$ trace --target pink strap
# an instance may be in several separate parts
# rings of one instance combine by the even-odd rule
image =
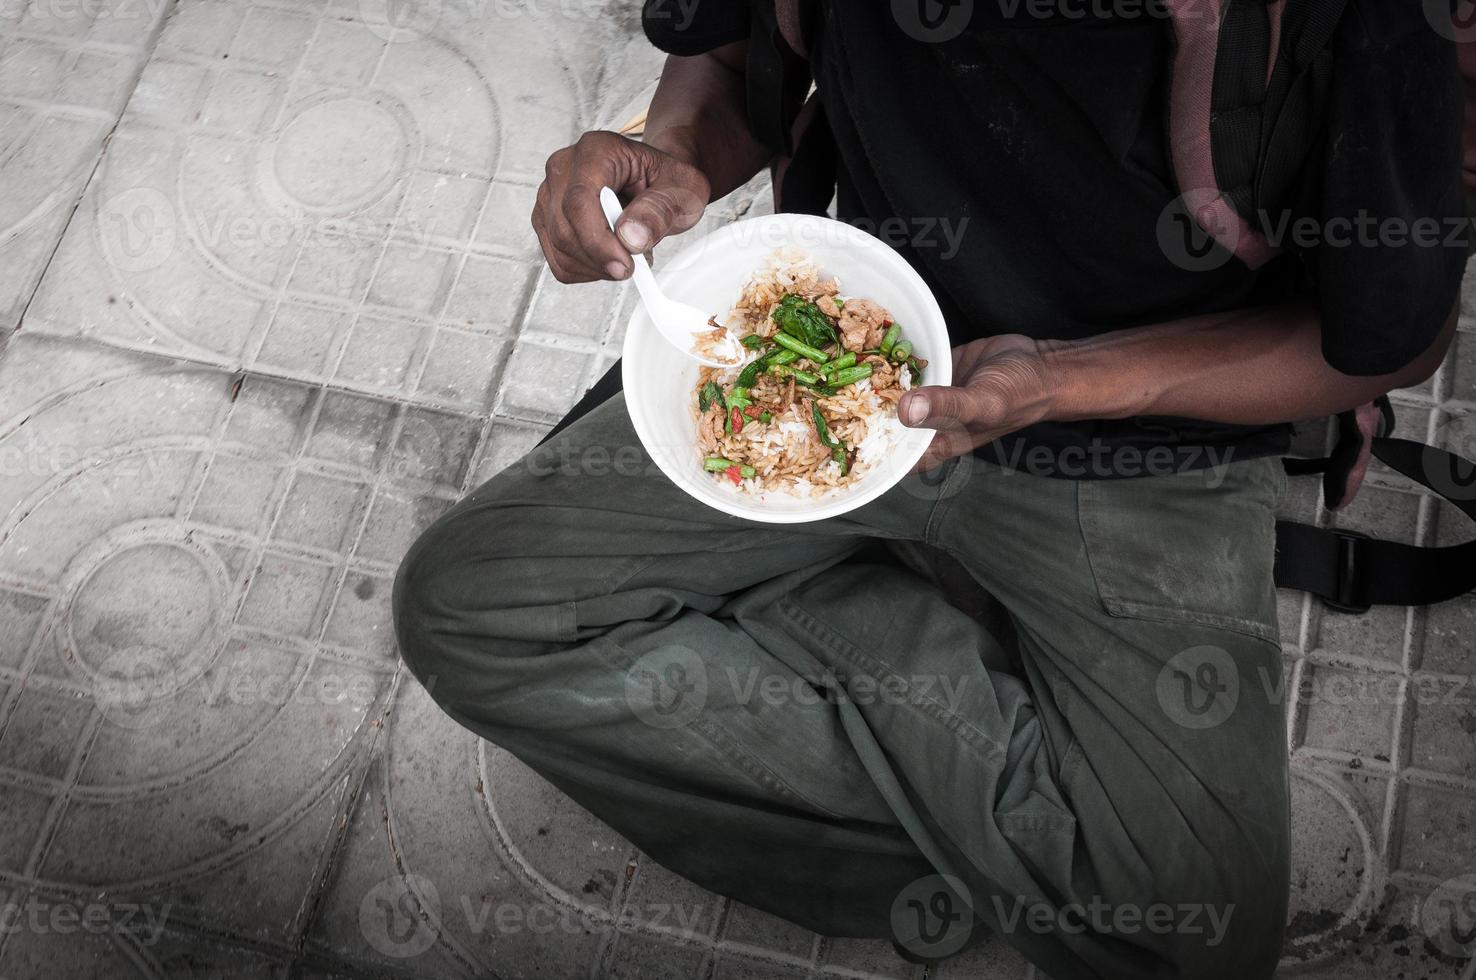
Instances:
[[[775,7],[776,19],[781,35],[792,50],[801,57],[807,57],[808,53],[803,34],[799,0],[776,0]]]
[[[1348,472],[1340,498],[1328,501],[1328,510],[1341,511],[1351,504],[1357,495],[1366,476],[1372,457],[1372,441],[1378,436],[1384,415],[1376,403],[1369,403],[1358,407],[1355,411],[1355,420],[1361,437],[1357,460]]]
[[[1274,256],[1275,250],[1257,228],[1241,217],[1222,193],[1214,171],[1210,124],[1214,73],[1225,0],[1171,0],[1168,4],[1176,35],[1170,102],[1170,149],[1176,178],[1183,198],[1197,224],[1251,269],[1259,268]],[[1268,75],[1275,62],[1284,0],[1277,0],[1266,8],[1273,17],[1271,54]]]

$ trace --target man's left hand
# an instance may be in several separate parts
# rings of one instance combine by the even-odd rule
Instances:
[[[921,386],[907,393],[899,404],[899,417],[906,426],[937,429],[932,442],[916,469],[925,470],[1048,417],[1055,395],[1039,341],[1009,333],[976,341],[953,348],[953,386]]]

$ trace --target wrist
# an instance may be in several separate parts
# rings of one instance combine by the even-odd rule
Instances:
[[[1131,348],[1113,348],[1088,339],[1079,341],[1050,340],[1038,342],[1050,403],[1046,417],[1060,421],[1076,421],[1098,419],[1121,419],[1150,413],[1155,394],[1151,380],[1141,374]]]
[[[644,135],[642,141],[645,145],[666,155],[696,171],[710,185],[713,181],[704,164],[703,156],[700,150],[700,141],[694,126],[686,125],[672,125]]]
[[[640,140],[646,145],[658,150],[686,164],[697,167],[699,162],[699,156],[691,125],[668,125],[655,130],[648,128]]]

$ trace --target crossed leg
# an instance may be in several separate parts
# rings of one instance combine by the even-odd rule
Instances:
[[[1274,713],[1250,711],[1204,736],[1166,716],[1153,691],[1166,663],[1190,640],[1225,650],[1231,670],[1253,672],[1274,649],[1274,637],[1255,636],[1259,607],[1231,625],[1111,616],[1090,564],[1076,483],[1003,476],[964,459],[931,485],[916,479],[844,518],[795,527],[757,526],[701,507],[662,477],[643,455],[618,396],[479,489],[428,530],[406,558],[396,587],[396,625],[404,659],[444,709],[470,730],[508,749],[666,866],[709,888],[828,934],[909,939],[909,890],[941,873],[971,913],[1056,976],[1261,976],[1274,964],[1281,922],[1239,915],[1233,957],[1191,934],[1061,927],[1061,909],[1097,897],[1113,908],[1166,901],[1243,904],[1247,886],[1284,910],[1284,822],[1264,818],[1285,802],[1285,761]],[[1019,630],[1026,671],[1017,675],[996,639],[922,578],[882,555],[877,540],[921,541],[948,549],[1008,608]],[[1244,740],[1247,753],[1274,747],[1273,757],[1210,776],[1225,739]],[[1236,799],[1238,774],[1256,772],[1252,794],[1273,799]],[[1218,869],[1245,854],[1259,855],[1243,874]],[[1120,520],[1120,502],[1094,510],[1101,521]],[[1250,501],[1254,477],[1228,492]],[[1168,497],[1194,499],[1186,484]]]

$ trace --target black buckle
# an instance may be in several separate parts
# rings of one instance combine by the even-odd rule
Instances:
[[[1356,615],[1367,613],[1372,607],[1366,598],[1366,591],[1362,579],[1361,542],[1370,540],[1370,536],[1360,532],[1338,528],[1328,528],[1338,542],[1337,572],[1335,585],[1336,593],[1334,597],[1322,597],[1321,601],[1328,608],[1338,612]]]

